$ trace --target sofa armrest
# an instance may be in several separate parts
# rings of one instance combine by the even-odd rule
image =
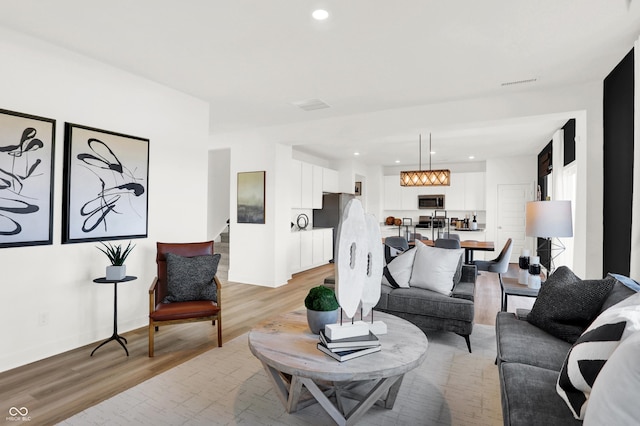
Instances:
[[[462,270],[462,276],[460,281],[453,287],[451,296],[455,298],[464,299],[469,300],[473,302],[475,297],[475,284],[477,276],[477,267],[474,265],[463,265]]]
[[[462,273],[461,282],[470,282],[475,284],[477,277],[477,267],[476,265],[472,265],[464,264],[462,267]]]

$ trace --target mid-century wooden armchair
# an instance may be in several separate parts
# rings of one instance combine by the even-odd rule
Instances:
[[[214,326],[217,320],[217,338],[218,346],[222,347],[221,308],[221,285],[217,277],[213,277],[217,291],[216,301],[208,300],[198,300],[167,303],[162,303],[168,293],[167,266],[166,254],[171,253],[179,256],[191,258],[196,256],[213,255],[213,241],[194,243],[157,243],[157,274],[149,290],[149,357],[154,357],[154,335],[160,325],[166,325],[190,322],[211,320]]]

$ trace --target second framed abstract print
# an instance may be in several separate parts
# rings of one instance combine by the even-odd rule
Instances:
[[[149,140],[141,138],[74,124],[65,123],[65,135],[62,243],[70,243],[121,239],[146,238],[148,230],[148,196]]]

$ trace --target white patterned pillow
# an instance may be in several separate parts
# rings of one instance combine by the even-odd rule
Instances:
[[[400,254],[391,260],[383,269],[382,283],[395,288],[409,288],[409,282],[411,277],[416,249],[410,249]]]
[[[584,426],[597,425],[629,425],[636,424],[640,418],[640,404],[638,404],[638,391],[640,387],[640,364],[637,357],[640,352],[640,332],[635,332],[621,343],[615,350],[603,367],[593,387],[585,415]]]
[[[599,315],[574,344],[567,356],[560,372],[556,386],[556,390],[566,403],[576,419],[583,420],[592,388],[596,378],[611,355],[621,342],[633,333],[640,330],[640,292],[611,307]]]

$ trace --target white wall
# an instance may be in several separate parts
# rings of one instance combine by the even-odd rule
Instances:
[[[277,287],[287,283],[289,276],[287,259],[291,217],[290,184],[292,147],[278,144],[247,141],[243,144],[234,144],[231,151],[230,204],[230,230],[229,277],[230,281],[273,287]],[[265,207],[266,213],[265,224],[253,224],[237,223],[237,172],[265,171]]]
[[[490,241],[497,241],[498,195],[498,186],[502,184],[523,184],[530,185],[533,191],[537,181],[537,155],[515,157],[497,158],[486,160],[486,239]],[[533,254],[535,251],[535,242],[533,238],[528,237],[529,248]],[[500,251],[503,247],[496,247],[496,252]],[[519,256],[519,252],[514,254]]]
[[[574,86],[553,88],[545,91],[513,91],[505,89],[504,95],[487,98],[478,98],[361,114],[350,116],[324,119],[284,126],[272,126],[217,136],[213,139],[224,139],[226,146],[231,146],[244,140],[271,142],[306,140],[312,135],[313,143],[344,137],[345,129],[354,129],[349,135],[350,139],[373,140],[380,134],[388,133],[388,125],[397,128],[440,128],[465,124],[491,122],[531,116],[554,114],[576,118],[576,159],[578,163],[578,189],[576,206],[575,243],[575,257],[574,268],[579,277],[600,277],[602,273],[602,216],[603,170],[602,155],[603,141],[602,118],[602,80]],[[350,188],[350,183],[345,181],[343,185]],[[341,172],[341,189],[343,184]]]
[[[118,330],[123,332],[146,325],[148,313],[148,288],[155,274],[155,241],[195,241],[206,239],[207,159],[209,107],[204,102],[157,84],[39,41],[0,28],[0,56],[4,65],[0,68],[1,108],[57,119],[55,158],[53,245],[0,249],[2,297],[0,301],[0,372],[12,368],[106,338],[112,334],[113,318],[113,286],[92,284],[92,278],[103,276],[107,258],[95,248],[96,243],[60,244],[61,230],[63,151],[63,130],[65,121],[128,134],[150,139],[149,206],[149,238],[134,240],[136,247],[127,262],[127,273],[138,276],[138,280],[121,285],[118,292]]]
[[[219,149],[209,151],[208,158],[208,184],[209,188],[208,192],[207,239],[216,239],[223,230],[226,229],[227,221],[230,217],[230,157],[231,153],[230,149]]]

